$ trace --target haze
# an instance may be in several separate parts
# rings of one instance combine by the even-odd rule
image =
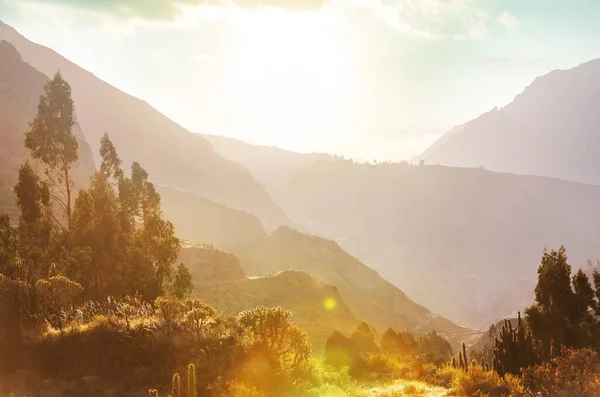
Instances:
[[[381,0],[298,0],[273,8],[277,2],[167,0],[147,2],[128,1],[0,0],[0,18],[32,40],[49,47],[113,85],[144,100],[190,131],[228,136],[259,144],[272,145],[299,152],[326,152],[359,159],[398,160],[411,158],[424,150],[444,132],[493,108],[506,105],[538,76],[557,68],[570,68],[599,55],[597,33],[600,8],[594,0],[571,3],[557,1]]]

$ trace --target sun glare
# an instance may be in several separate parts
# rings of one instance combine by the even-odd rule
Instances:
[[[331,25],[325,22],[318,12],[295,13],[282,11],[264,10],[244,13],[236,23],[239,41],[227,69],[228,83],[227,95],[229,103],[240,117],[235,122],[235,128],[248,136],[259,136],[265,141],[285,147],[303,147],[309,142],[325,138],[330,138],[344,127],[337,122],[350,112],[352,107],[353,71],[347,42],[335,35]]]

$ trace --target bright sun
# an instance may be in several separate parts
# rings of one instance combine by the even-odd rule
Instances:
[[[331,24],[324,21],[319,13],[295,13],[271,10],[263,10],[244,14],[238,20],[239,44],[227,68],[227,101],[235,110],[234,114],[240,119],[234,122],[237,132],[285,147],[301,148],[316,140],[334,140],[344,127],[340,122],[351,111],[353,94],[353,69],[348,50],[348,44],[331,30]]]

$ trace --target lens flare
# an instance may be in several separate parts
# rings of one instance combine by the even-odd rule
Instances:
[[[336,303],[335,299],[331,298],[326,298],[324,302],[324,306],[326,310],[330,311],[335,309],[336,307]]]

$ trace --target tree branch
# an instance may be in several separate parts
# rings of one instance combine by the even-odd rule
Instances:
[[[66,229],[52,213],[50,209],[43,205],[39,206],[48,214],[61,229],[64,232],[68,235],[68,234]]]
[[[51,193],[49,193],[50,198],[51,198],[56,201],[56,202],[62,206],[63,211],[67,212],[67,206],[63,200],[62,200],[57,196]]]

